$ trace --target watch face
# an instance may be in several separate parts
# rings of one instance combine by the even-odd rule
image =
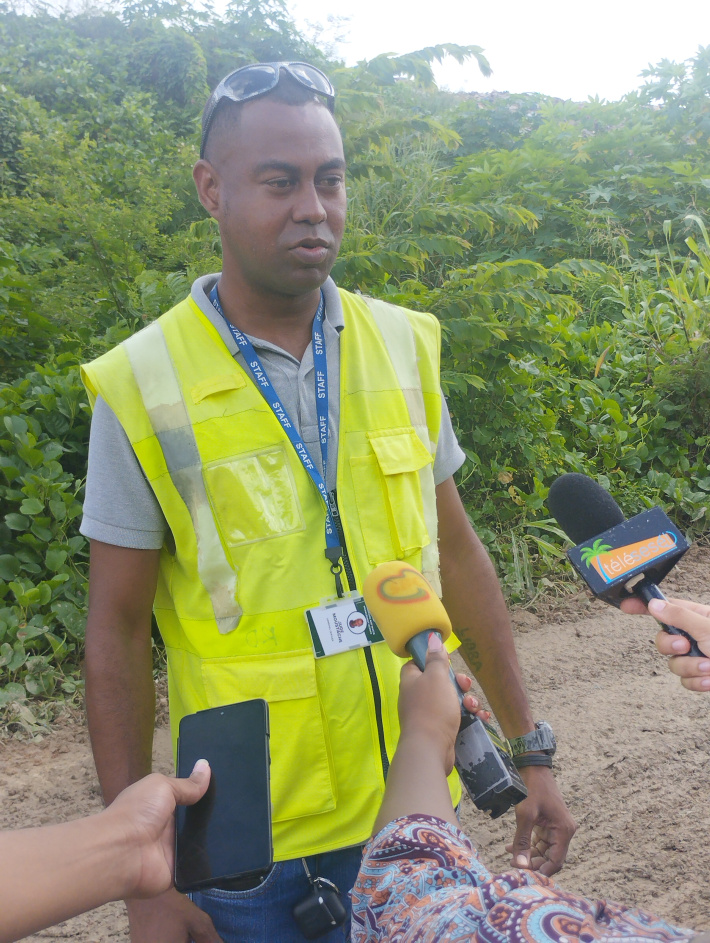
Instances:
[[[541,737],[542,743],[542,749],[550,755],[554,754],[557,748],[556,739],[553,731],[551,727],[548,723],[543,721],[535,725]]]
[[[557,746],[555,737],[551,727],[547,722],[542,721],[535,724],[535,730],[522,736],[514,738],[508,741],[513,756],[517,756],[524,753],[529,752],[541,751],[551,756],[556,752]]]

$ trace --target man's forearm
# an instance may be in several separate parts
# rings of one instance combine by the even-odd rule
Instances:
[[[534,728],[516,652],[508,613],[492,563],[478,538],[473,533],[471,543],[462,553],[442,564],[443,601],[461,644],[460,653],[480,684],[493,711],[507,737],[519,736]]]
[[[155,694],[152,673],[151,625],[152,606],[155,594],[160,552],[123,548],[92,540],[88,616],[86,634],[86,698],[89,729],[96,766],[105,801],[110,803],[122,789],[150,772],[155,714]]]
[[[460,653],[480,684],[491,707],[506,737],[519,736],[533,729],[533,722],[515,649],[509,615],[493,565],[485,549],[469,523],[452,478],[437,487],[437,505],[439,520],[439,545],[443,601],[461,644]]]
[[[110,803],[122,789],[151,772],[153,732],[155,719],[155,693],[152,672],[152,655],[149,630],[138,635],[124,633],[114,627],[110,629],[90,621],[87,631],[86,662],[86,695],[88,723],[95,763],[105,802]]]

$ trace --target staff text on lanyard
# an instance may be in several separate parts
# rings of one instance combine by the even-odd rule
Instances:
[[[331,565],[331,571],[335,577],[337,596],[342,597],[344,593],[340,574],[342,570],[341,560],[343,551],[333,517],[326,485],[329,428],[328,423],[328,405],[327,360],[323,329],[325,313],[325,300],[321,290],[319,305],[313,321],[312,332],[312,345],[314,365],[316,405],[323,471],[322,475],[313,461],[304,442],[280,401],[264,367],[249,338],[227,319],[220,302],[216,284],[209,293],[210,300],[227,325],[235,341],[243,353],[246,364],[266,401],[281,424],[305,469],[316,486],[324,502],[326,513],[325,527],[326,557]]]

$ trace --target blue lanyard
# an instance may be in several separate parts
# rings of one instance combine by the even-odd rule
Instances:
[[[316,486],[324,502],[326,511],[325,530],[326,549],[325,555],[331,564],[331,571],[335,577],[337,594],[342,597],[343,589],[340,575],[342,568],[340,562],[343,552],[331,509],[331,503],[325,482],[327,470],[329,428],[328,423],[328,400],[327,363],[323,327],[325,312],[325,300],[321,290],[319,306],[313,320],[312,333],[312,344],[314,367],[316,404],[323,471],[323,476],[314,463],[302,438],[280,402],[256,351],[246,335],[226,318],[220,302],[216,284],[209,293],[210,300],[227,325],[236,343],[243,353],[245,362],[262,394],[286,433],[305,469]]]

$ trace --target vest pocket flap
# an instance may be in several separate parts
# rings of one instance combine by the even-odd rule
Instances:
[[[221,699],[227,695],[231,686],[233,691],[238,689],[240,701],[259,698],[272,702],[313,697],[317,695],[314,657],[312,651],[294,651],[294,652],[269,655],[242,656],[238,658],[214,659],[205,660],[203,664],[211,676],[212,684],[218,679],[225,681],[225,689],[217,696]]]
[[[374,451],[381,471],[385,475],[391,475],[417,471],[433,462],[432,456],[413,429],[388,430],[381,432],[368,432],[367,436]]]
[[[328,756],[327,737],[317,688],[315,660],[312,651],[300,650],[290,653],[206,659],[202,661],[202,675],[209,707],[256,698],[264,698],[269,704],[271,755],[271,790],[274,824],[331,810],[336,806]],[[308,770],[308,776],[293,775],[297,770]]]
[[[235,372],[234,374],[220,375],[209,377],[195,385],[191,391],[191,397],[194,404],[197,405],[209,396],[222,392],[239,389],[246,385],[246,379],[241,375]]]

